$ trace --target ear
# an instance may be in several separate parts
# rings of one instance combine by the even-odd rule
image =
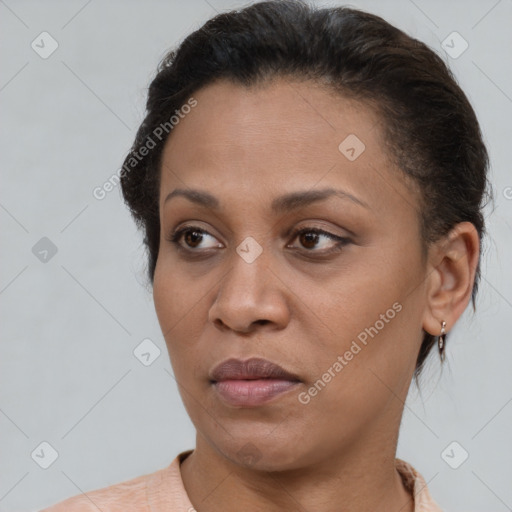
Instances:
[[[475,275],[479,257],[479,247],[480,241],[478,233],[474,225],[468,221],[457,224],[445,237],[434,245],[429,252],[427,298],[427,302],[423,320],[423,329],[429,333],[436,336],[440,334],[442,321],[446,321],[446,333],[450,330],[466,308],[471,298]]]

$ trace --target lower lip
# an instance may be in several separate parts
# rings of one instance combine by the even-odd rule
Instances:
[[[256,379],[254,380],[226,380],[213,383],[213,387],[228,404],[235,406],[257,406],[267,402],[275,397],[284,393],[295,387],[300,382],[275,379]]]

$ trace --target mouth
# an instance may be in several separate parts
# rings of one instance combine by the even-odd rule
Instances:
[[[229,405],[237,407],[252,407],[261,405],[294,388],[301,382],[297,375],[289,372],[280,366],[262,358],[252,358],[245,361],[234,359],[229,359],[214,368],[210,373],[210,383],[223,401]]]

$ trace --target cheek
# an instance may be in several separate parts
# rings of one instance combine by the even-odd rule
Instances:
[[[200,306],[200,300],[203,294],[194,281],[186,277],[186,273],[180,268],[175,259],[163,254],[158,258],[154,276],[153,291],[153,298],[156,312],[164,333],[173,326],[177,326],[185,323],[184,320],[190,312],[193,314],[193,309]]]
[[[399,417],[401,409],[401,400],[405,400],[414,360],[410,352],[400,350],[400,343],[406,343],[406,337],[400,335],[402,321],[399,316],[407,313],[405,307],[383,327],[374,320],[368,323],[369,327],[361,329],[358,320],[346,325],[350,320],[350,316],[339,320],[339,329],[334,329],[335,333],[340,332],[339,336],[333,335],[323,340],[325,350],[317,350],[310,355],[315,354],[315,370],[311,380],[299,398],[302,421],[306,423],[304,431],[317,428],[318,418],[322,418],[322,435],[331,438],[333,444],[343,438],[348,442],[359,435],[361,430],[390,415]],[[373,318],[373,311],[367,317]]]
[[[178,273],[170,271],[161,263],[157,263],[154,279],[153,290],[153,298],[156,312],[162,333],[164,337],[170,352],[184,336],[183,330],[191,325],[190,321],[187,321],[188,315],[193,314],[193,300],[192,293],[185,287],[183,282]],[[172,345],[169,341],[173,340]]]
[[[339,411],[343,415],[348,408],[363,417],[371,411],[376,411],[395,393],[401,396],[404,385],[413,369],[421,338],[421,289],[411,292],[411,284],[421,278],[419,266],[402,267],[402,259],[398,258],[391,265],[389,259],[384,269],[378,265],[363,265],[330,281],[323,289],[318,289],[309,297],[308,304],[316,314],[317,336],[307,336],[304,341],[309,344],[308,352],[314,356],[315,378],[320,379],[318,399],[312,400]]]
[[[324,349],[332,356],[342,353],[350,347],[352,340],[359,340],[363,343],[370,336],[368,332],[375,333],[375,323],[378,333],[389,332],[398,315],[396,310],[399,306],[392,307],[401,298],[399,279],[388,279],[387,283],[382,277],[383,272],[370,266],[367,267],[361,263],[356,267],[352,267],[349,271],[343,272],[327,281],[321,287],[311,286],[315,283],[309,283],[309,290],[314,292],[303,298],[304,302],[311,311],[315,313],[317,326],[326,334],[323,338]]]
[[[176,375],[188,369],[193,368],[197,361],[197,356],[193,353],[199,349],[194,340],[199,340],[207,314],[205,307],[206,302],[205,291],[209,288],[196,282],[196,286],[181,273],[173,270],[176,266],[157,263],[153,286],[153,297],[155,309],[162,333],[165,340],[170,358]]]
[[[157,316],[164,336],[167,330],[170,329],[172,320],[177,317],[179,305],[177,298],[180,294],[176,291],[179,285],[173,277],[173,274],[165,271],[162,267],[160,260],[156,264],[153,287],[153,299]]]

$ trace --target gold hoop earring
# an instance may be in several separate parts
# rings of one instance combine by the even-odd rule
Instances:
[[[445,357],[445,350],[446,336],[446,332],[445,328],[447,323],[443,320],[441,323],[441,333],[439,337],[438,338],[438,344],[439,352],[441,359],[441,361],[444,361]]]

